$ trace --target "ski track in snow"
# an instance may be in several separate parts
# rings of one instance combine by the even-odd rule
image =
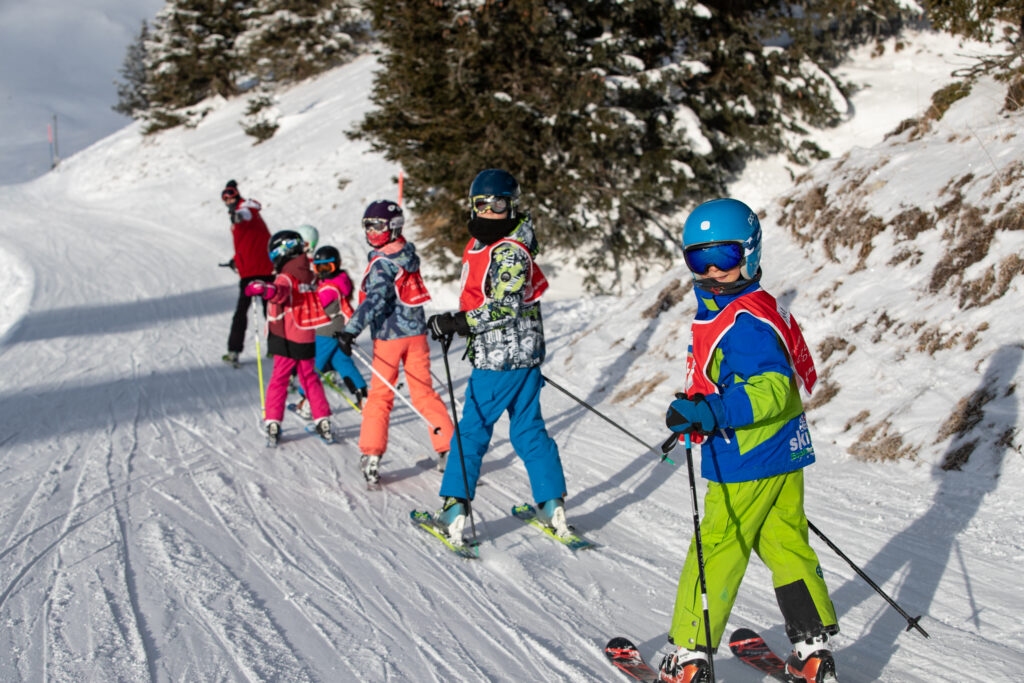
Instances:
[[[39,182],[0,190],[5,295],[0,325],[0,621],[0,680],[609,681],[620,679],[600,651],[611,635],[629,635],[656,666],[692,526],[683,448],[673,451],[674,467],[548,385],[542,396],[549,431],[559,444],[569,486],[569,520],[600,547],[574,554],[509,516],[511,506],[530,499],[526,476],[499,422],[474,504],[480,559],[459,560],[409,521],[410,509],[437,509],[439,482],[425,427],[403,403],[396,401],[381,492],[367,491],[357,468],[359,416],[331,392],[337,445],[324,445],[288,413],[282,445],[273,451],[262,444],[252,329],[238,371],[220,362],[238,282],[215,264],[227,250],[227,227],[210,186],[210,170],[257,188],[270,220],[299,223],[294,206],[310,207],[324,243],[338,242],[353,276],[365,259],[348,215],[389,188],[391,168],[367,166],[365,149],[339,133],[364,110],[372,59],[307,83],[282,97],[282,139],[297,148],[283,163],[278,138],[253,148],[236,129],[241,102],[220,103],[199,128],[137,141],[131,130],[118,133]],[[834,445],[843,422],[814,425],[820,461],[808,471],[808,517],[929,630],[931,640],[921,638],[837,556],[812,537],[842,622],[836,653],[842,681],[945,681],[951,658],[970,680],[1024,680],[1019,571],[1024,550],[1015,530],[1024,519],[1014,496],[1020,457],[986,465],[997,476],[939,477],[919,462],[863,464]],[[635,385],[637,368],[681,375],[685,342],[678,315],[639,317],[663,284],[639,297],[573,297],[544,304],[550,354],[543,372],[657,448],[664,436],[662,398]],[[767,570],[753,559],[728,626],[757,628],[779,652],[786,642]],[[752,672],[721,649],[715,663],[719,681],[752,681]],[[462,398],[468,371],[460,344],[448,352],[457,397]],[[439,309],[455,300],[450,286],[430,282]],[[344,199],[332,208],[317,183],[324,176]],[[316,135],[286,137],[307,121]],[[434,346],[433,371],[443,377],[444,365]],[[612,310],[625,322],[600,326]]]

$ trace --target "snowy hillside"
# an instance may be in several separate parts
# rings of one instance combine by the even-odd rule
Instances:
[[[510,518],[507,510],[530,496],[526,476],[499,425],[474,506],[482,547],[478,561],[459,561],[408,523],[409,509],[435,509],[440,478],[430,465],[427,433],[413,413],[396,403],[381,492],[367,492],[357,471],[359,415],[334,400],[339,445],[325,446],[286,418],[283,446],[267,452],[260,437],[256,358],[251,331],[239,371],[220,363],[238,282],[215,264],[230,257],[228,222],[218,195],[228,177],[261,203],[272,230],[312,222],[356,275],[366,259],[357,219],[369,200],[396,195],[395,168],[343,134],[365,112],[375,61],[370,56],[280,94],[281,126],[275,138],[255,147],[239,126],[245,101],[216,101],[196,126],[142,139],[135,125],[99,142],[32,184],[0,188],[0,618],[0,680],[615,681],[600,649],[610,635],[630,635],[655,662],[668,628],[678,574],[692,529],[685,467],[668,465],[549,385],[543,407],[570,481],[569,517],[600,549],[574,555]],[[816,355],[821,382],[809,411],[819,462],[807,471],[809,518],[929,631],[925,641],[829,549],[812,537],[841,620],[836,657],[842,681],[1024,680],[1021,611],[1021,424],[1016,389],[1024,374],[1020,333],[1022,114],[1002,111],[1004,88],[984,80],[935,121],[886,137],[905,118],[920,117],[966,47],[927,34],[877,59],[861,52],[843,72],[861,84],[848,122],[818,138],[835,155],[792,183],[779,159],[753,163],[733,193],[765,211],[765,285],[790,305]],[[665,402],[680,388],[686,331],[694,308],[687,275],[678,267],[622,297],[580,298],[571,269],[558,274],[545,313],[550,355],[543,372],[651,444],[661,443]],[[778,651],[787,646],[767,571],[753,560],[729,624],[758,628]],[[756,681],[751,670],[721,649],[715,663],[720,682]],[[455,306],[455,288],[429,279],[436,311]],[[449,356],[459,398],[469,371],[459,344]],[[434,373],[445,377],[440,350],[434,346]]]

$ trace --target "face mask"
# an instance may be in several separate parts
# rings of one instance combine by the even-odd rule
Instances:
[[[494,219],[487,219],[474,216],[469,220],[468,229],[471,236],[480,242],[486,245],[491,245],[509,234],[516,226],[515,220],[510,218]]]

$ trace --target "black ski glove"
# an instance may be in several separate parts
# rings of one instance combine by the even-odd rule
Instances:
[[[432,338],[439,341],[447,337],[457,334],[461,336],[468,336],[470,332],[466,314],[460,311],[453,314],[448,312],[431,316],[427,322],[428,328],[430,329]]]
[[[340,349],[346,356],[352,356],[352,346],[355,336],[347,332],[341,332],[336,335]]]

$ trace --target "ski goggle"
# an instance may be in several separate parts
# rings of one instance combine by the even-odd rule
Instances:
[[[688,248],[684,251],[684,259],[691,272],[699,275],[707,272],[712,265],[720,271],[728,271],[742,264],[744,260],[744,249],[742,244],[738,242],[722,242],[700,245]]]
[[[273,248],[269,252],[269,256],[272,261],[275,261],[284,256],[294,251],[300,250],[302,247],[302,243],[300,239],[286,239]]]
[[[370,231],[382,232],[390,229],[390,219],[386,218],[368,217],[362,219],[363,230]]]
[[[482,213],[490,211],[496,214],[500,214],[505,213],[509,209],[511,202],[509,198],[505,196],[479,195],[471,198],[471,203],[474,213]]]
[[[313,262],[316,272],[324,274],[333,272],[336,268],[336,262],[332,259],[323,259],[321,260],[314,260]]]
[[[239,193],[237,189],[233,188],[225,188],[222,192],[222,201],[226,202],[235,200],[239,197]]]

